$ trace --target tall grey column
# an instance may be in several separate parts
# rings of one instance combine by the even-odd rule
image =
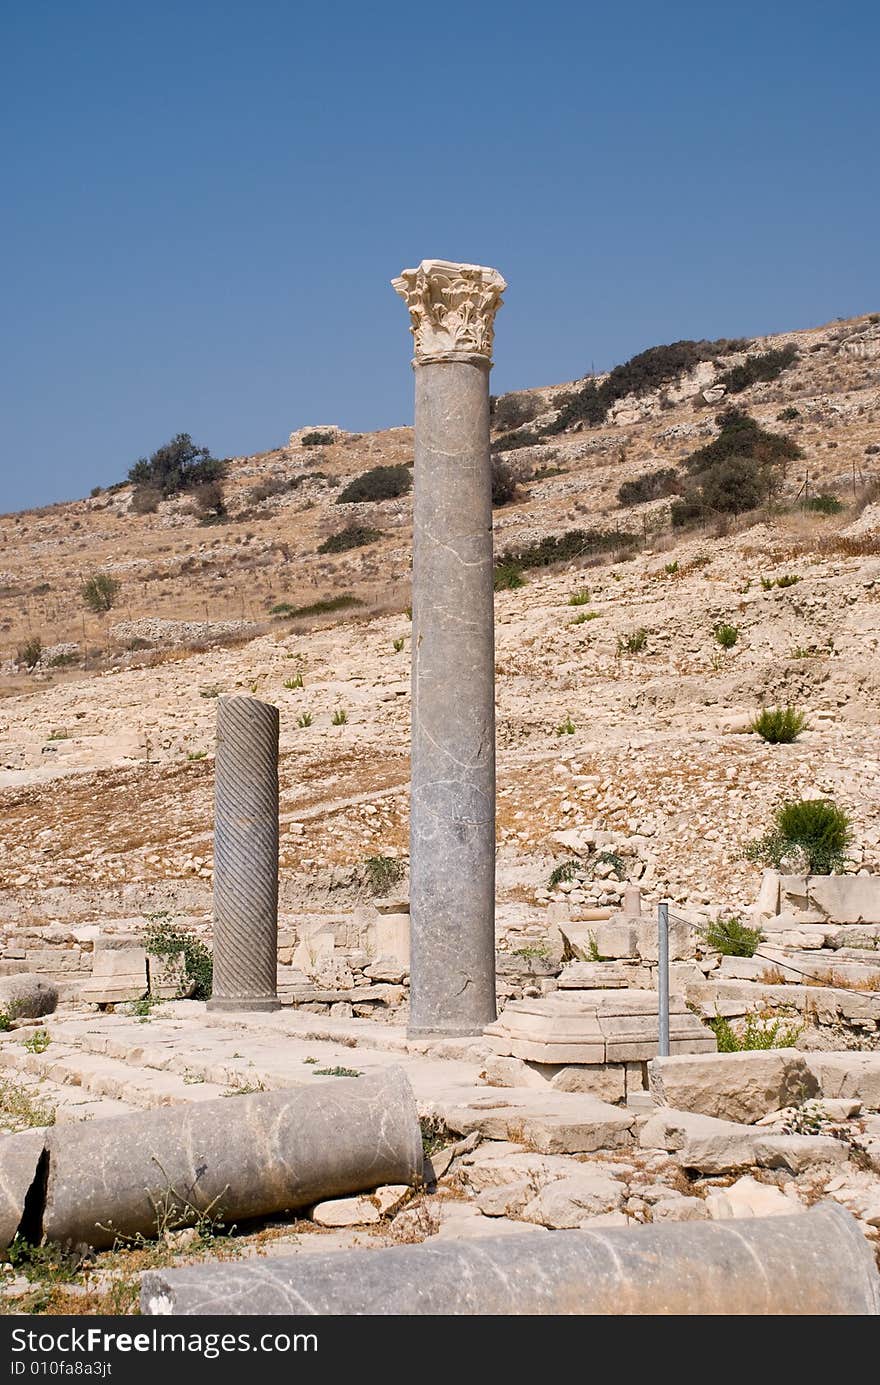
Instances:
[[[232,696],[219,699],[215,772],[214,887],[214,961],[212,998],[207,1002],[210,1010],[264,1011],[277,1009],[278,827],[278,767],[279,709],[248,696]]]
[[[392,282],[409,307],[415,344],[415,429],[410,846],[411,996],[410,1036],[478,1035],[496,1016],[495,975],[495,786],[493,562],[488,389],[494,317],[506,285],[495,269],[428,260]]]

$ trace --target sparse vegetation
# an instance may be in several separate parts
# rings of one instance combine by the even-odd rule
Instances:
[[[715,383],[726,386],[728,393],[733,394],[741,392],[753,384],[775,380],[797,360],[798,352],[794,345],[789,344],[781,348],[754,355],[748,355],[745,360],[717,378]]]
[[[684,466],[694,479],[680,498],[671,504],[672,525],[679,526],[696,521],[700,522],[713,515],[740,514],[772,499],[784,474],[787,461],[801,457],[800,449],[790,438],[767,431],[747,414],[733,407],[716,417],[720,430],[718,438],[691,453],[685,460]]]
[[[403,464],[378,466],[369,470],[351,481],[340,493],[336,500],[336,504],[366,502],[378,502],[399,497],[408,493],[412,484],[412,470]]]
[[[621,506],[628,507],[675,495],[681,491],[681,482],[676,468],[664,467],[643,474],[632,481],[624,482],[619,488],[617,497]]]
[[[617,655],[621,657],[624,653],[634,655],[641,653],[646,649],[650,632],[645,627],[641,627],[624,636],[619,636],[617,640]]]
[[[736,1030],[727,1018],[718,1016],[707,1021],[715,1033],[719,1052],[734,1052],[793,1047],[803,1030],[803,1026],[798,1024],[784,1024],[782,1020],[763,1019],[754,1012],[747,1012],[741,1027]]]
[[[496,569],[506,566],[521,570],[549,566],[556,563],[586,558],[609,552],[624,553],[637,547],[639,537],[627,531],[594,529],[589,531],[571,530],[559,535],[548,536],[519,550],[506,550],[497,561]]]
[[[174,924],[168,914],[160,912],[149,916],[148,926],[142,931],[142,943],[148,954],[165,961],[183,958],[185,977],[195,983],[191,998],[199,1000],[208,1000],[212,994],[213,964],[211,955],[204,943],[189,930]]]
[[[567,715],[565,719],[556,727],[556,736],[567,735],[571,735],[575,733],[576,727],[572,720],[570,715]]]
[[[346,724],[348,719],[346,710],[343,708],[336,708],[332,714],[331,718],[331,722],[334,726],[338,726]]]
[[[382,537],[381,531],[365,526],[351,525],[329,537],[319,545],[317,552],[322,555],[340,553],[372,544]]]
[[[187,753],[187,760],[191,762],[195,762],[203,760],[207,757],[207,751],[203,750],[198,751],[191,751]]]
[[[512,502],[518,498],[519,490],[516,474],[510,465],[498,458],[493,457],[491,463],[491,480],[492,502],[493,507],[499,507]]]
[[[301,618],[331,614],[350,608],[363,605],[361,600],[350,594],[343,594],[336,597],[321,600],[301,606],[294,606],[287,602],[278,603],[270,608],[270,614],[292,618]]]
[[[51,1037],[46,1029],[37,1029],[23,1041],[23,1047],[29,1052],[36,1055],[41,1054],[47,1050],[51,1042]]]
[[[800,414],[798,409],[792,406],[787,406],[780,411],[777,415],[777,421],[792,422],[800,418]]]
[[[18,649],[16,655],[17,662],[23,665],[28,671],[32,671],[40,662],[43,651],[42,641],[40,635],[32,635]]]
[[[313,715],[308,711],[303,711],[297,719],[296,724],[298,728],[303,729],[307,728],[313,724]]]
[[[734,647],[738,641],[740,632],[738,627],[725,623],[721,623],[716,625],[713,632],[715,640],[722,648],[729,649]]]
[[[86,579],[80,589],[80,593],[87,608],[98,614],[107,613],[114,605],[120,589],[120,582],[110,574],[105,572],[97,572]]]
[[[701,935],[710,949],[726,956],[752,958],[762,939],[762,930],[749,928],[737,916],[710,922],[701,931]]]
[[[403,864],[396,858],[379,855],[367,858],[364,862],[364,872],[367,885],[372,895],[377,896],[384,896],[403,878],[405,871]]]
[[[572,880],[577,870],[583,869],[583,862],[578,858],[572,858],[555,867],[551,872],[548,881],[548,889],[555,890],[561,883]]]
[[[842,502],[835,496],[826,493],[822,493],[816,496],[810,497],[804,501],[804,509],[825,515],[833,515],[840,514],[845,508]]]
[[[523,587],[525,583],[521,570],[516,564],[508,562],[501,562],[495,566],[493,582],[495,591],[508,590],[513,590]]]
[[[846,851],[852,840],[852,824],[848,814],[829,799],[808,799],[785,802],[775,813],[772,827],[763,837],[747,845],[744,852],[747,859],[779,869],[786,858],[794,859],[807,874],[843,873],[846,865]]]
[[[590,589],[582,588],[569,596],[568,601],[569,605],[575,607],[589,605],[591,598]]]
[[[534,421],[544,407],[539,396],[523,392],[513,392],[500,396],[490,398],[490,413],[492,428],[504,434]]]
[[[299,690],[304,687],[303,676],[299,671],[296,675],[286,680],[283,685],[286,690]]]
[[[342,1066],[336,1066],[325,1068],[313,1068],[313,1074],[319,1076],[323,1076],[347,1078],[357,1078],[363,1075],[362,1071]]]
[[[48,1103],[41,1100],[37,1092],[17,1082],[0,1078],[0,1128],[9,1133],[15,1133],[27,1129],[52,1125],[55,1121],[55,1108]]]
[[[305,448],[325,446],[333,445],[336,441],[336,435],[335,431],[327,430],[313,430],[304,434],[300,440],[300,445]]]
[[[803,730],[807,729],[808,724],[805,716],[792,706],[771,708],[763,708],[750,725],[749,729],[770,744],[786,744],[793,743]]]

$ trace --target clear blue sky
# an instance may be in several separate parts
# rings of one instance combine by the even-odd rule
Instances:
[[[666,340],[790,329],[878,309],[880,8],[874,0],[701,3],[583,3],[305,4],[284,0],[7,0],[0,23],[3,295],[0,389],[0,511],[72,497],[123,477],[132,462],[181,430],[223,457],[278,446],[297,425],[326,422],[366,430],[411,419],[410,344],[405,310],[387,280],[427,256],[496,265],[510,282],[496,337],[495,392],[574,377]]]

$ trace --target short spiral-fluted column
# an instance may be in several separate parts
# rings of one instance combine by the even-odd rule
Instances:
[[[506,283],[493,268],[424,260],[417,270],[406,270],[393,284],[409,307],[415,344],[415,426],[412,661],[412,732],[410,830],[411,999],[409,1032],[412,1037],[479,1034],[495,1017],[495,774],[493,556],[488,384],[494,316]]]
[[[277,1006],[278,819],[278,767],[279,709],[248,696],[232,696],[219,699],[215,774],[214,889],[214,954],[213,993],[207,1008],[214,1010],[275,1010]]]

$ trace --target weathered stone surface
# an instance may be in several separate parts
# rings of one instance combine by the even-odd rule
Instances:
[[[656,1222],[665,1221],[677,1221],[682,1222],[707,1220],[709,1215],[704,1200],[696,1197],[688,1197],[680,1195],[660,1199],[652,1205],[652,1220]]]
[[[838,923],[860,923],[873,924],[880,923],[880,876],[812,876],[807,879],[808,900],[829,919]]]
[[[535,1197],[535,1184],[529,1179],[521,1179],[513,1183],[487,1187],[478,1194],[476,1201],[481,1212],[488,1217],[516,1217]]]
[[[741,1123],[753,1123],[767,1113],[816,1095],[818,1084],[802,1054],[793,1048],[706,1055],[682,1055],[653,1059],[648,1066],[650,1090],[657,1104],[683,1111],[690,1111]]]
[[[38,1166],[45,1147],[46,1130],[42,1129],[33,1129],[14,1134],[0,1136],[0,1248],[6,1248],[13,1240],[22,1218],[27,1194],[37,1175]]]
[[[849,1155],[846,1144],[830,1136],[790,1135],[786,1134],[762,1135],[755,1142],[755,1160],[760,1166],[768,1168],[786,1168],[797,1174],[818,1164],[829,1164],[846,1165]]]
[[[413,494],[412,715],[410,833],[411,997],[409,1031],[412,1036],[478,1034],[495,1016],[495,728],[493,547],[488,382],[493,323],[504,282],[494,269],[425,260],[417,270],[407,270],[393,283],[409,306],[415,339],[415,452]]]
[[[618,1180],[600,1173],[583,1172],[547,1183],[523,1208],[521,1214],[523,1220],[541,1224],[551,1229],[571,1229],[580,1227],[601,1214],[620,1210],[627,1196],[624,1185]]]
[[[421,1138],[412,1090],[401,1068],[390,1068],[375,1076],[327,1081],[312,1087],[246,1095],[92,1122],[54,1127],[47,1136],[50,1164],[43,1225],[48,1240],[83,1242],[99,1247],[112,1244],[116,1235],[156,1234],[156,1205],[168,1200],[180,1208],[182,1220],[195,1221],[199,1211],[212,1207],[212,1214],[233,1221],[296,1208],[386,1184],[416,1181],[422,1170]]]
[[[578,961],[567,964],[558,977],[558,986],[562,989],[616,989],[628,987],[632,976],[632,968],[617,962]]]
[[[674,1154],[683,1167],[694,1169],[705,1174],[717,1174],[754,1164],[756,1133],[752,1126],[734,1123],[699,1114],[660,1108],[642,1127],[639,1133],[639,1143],[644,1148],[664,1149]]]
[[[745,1217],[790,1216],[793,1210],[792,1199],[787,1196],[776,1186],[761,1183],[749,1175],[736,1180],[729,1187],[708,1193],[705,1200],[708,1216],[714,1220],[736,1219]]]
[[[811,1052],[805,1055],[810,1071],[814,1074],[823,1097],[858,1099],[867,1110],[880,1110],[880,1052],[858,1051]]]
[[[585,1152],[622,1147],[631,1143],[634,1114],[607,1104],[589,1095],[535,1091],[524,1089],[508,1089],[493,1096],[484,1095],[456,1102],[454,1098],[439,1105],[438,1111],[449,1128],[459,1133],[480,1132],[485,1138],[523,1143],[542,1153],[560,1154]]]
[[[345,1227],[379,1223],[381,1218],[379,1208],[371,1198],[365,1196],[322,1201],[314,1206],[311,1213],[311,1220],[323,1227]]]
[[[146,954],[144,948],[140,946],[121,948],[97,946],[94,953],[92,976],[83,982],[80,993],[81,1000],[95,1004],[118,1003],[143,997],[147,992],[148,984]]]
[[[58,1000],[58,988],[47,980],[29,973],[21,973],[0,977],[0,1010],[4,1011],[9,1018],[38,1018],[51,1013],[55,1010]]]
[[[499,1019],[485,1030],[498,1054],[546,1064],[599,1064],[607,1062],[644,1061],[656,1055],[658,1039],[657,993],[637,989],[615,990],[562,990],[545,997],[509,1001]],[[716,1038],[687,1008],[683,996],[673,995],[670,999],[670,1048],[674,1051],[715,1051]]]
[[[493,1056],[486,1061],[482,1076],[488,1085],[503,1087],[525,1087],[537,1090],[545,1090],[549,1087],[559,1091],[588,1093],[604,1101],[615,1103],[626,1099],[626,1072],[623,1064],[563,1065],[530,1062],[514,1057]]]
[[[824,1205],[791,1217],[752,1218],[733,1227],[723,1222],[620,1227],[482,1237],[476,1242],[431,1240],[421,1245],[191,1266],[183,1269],[147,1272],[142,1280],[141,1311],[151,1315],[509,1315],[518,1311],[533,1315],[670,1316],[875,1315],[880,1313],[880,1287],[873,1255],[855,1221],[839,1209]]]

